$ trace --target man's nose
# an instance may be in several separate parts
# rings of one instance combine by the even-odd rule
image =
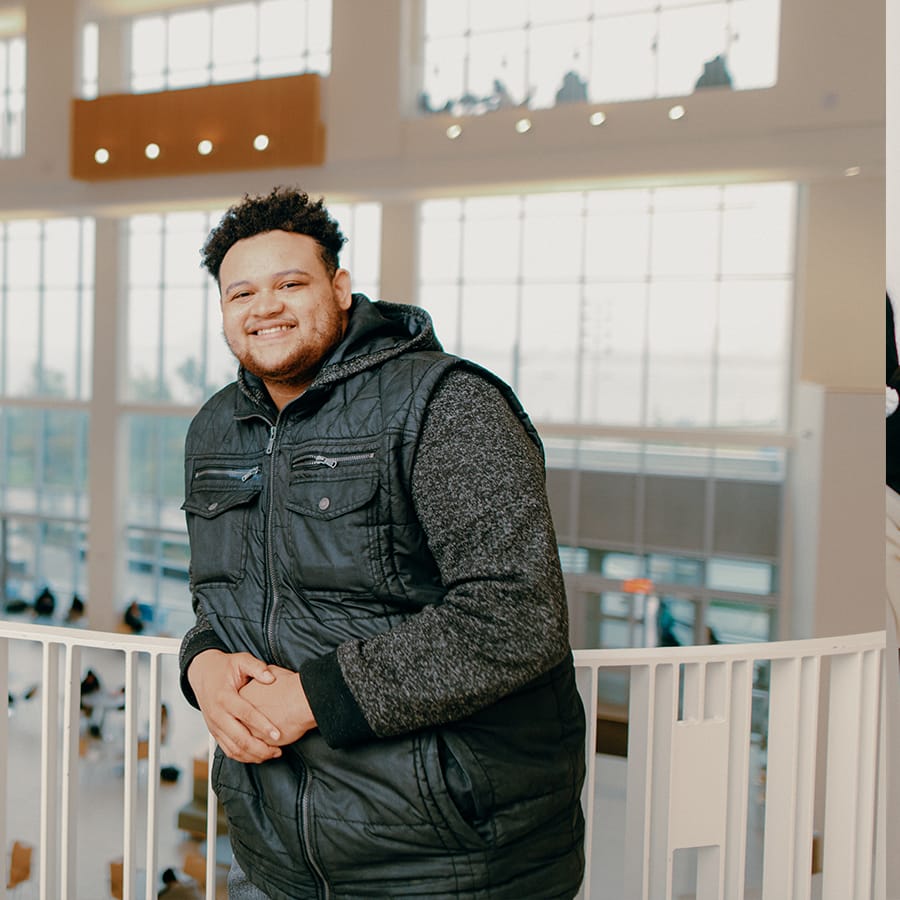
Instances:
[[[283,307],[283,302],[277,291],[266,289],[258,292],[254,299],[254,312],[258,315],[271,315],[280,311]]]

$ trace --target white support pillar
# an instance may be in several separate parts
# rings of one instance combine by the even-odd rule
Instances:
[[[125,455],[120,439],[121,428],[117,411],[117,391],[124,358],[124,315],[119,299],[118,281],[124,254],[120,249],[119,220],[111,218],[98,218],[96,222],[95,309],[93,328],[93,351],[94,361],[90,416],[89,451],[89,479],[91,502],[88,524],[89,544],[87,579],[87,617],[92,629],[112,630],[118,621],[124,570],[124,551],[122,501],[125,492],[124,461]]]

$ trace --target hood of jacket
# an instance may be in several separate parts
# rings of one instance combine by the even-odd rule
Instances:
[[[435,334],[432,320],[428,312],[419,307],[385,301],[373,301],[363,294],[354,292],[346,333],[338,344],[326,358],[314,380],[305,393],[323,390],[354,375],[382,364],[389,359],[414,351],[443,349]],[[269,397],[261,378],[249,372],[242,366],[238,370],[237,382],[242,394],[255,404],[274,410],[274,405]]]

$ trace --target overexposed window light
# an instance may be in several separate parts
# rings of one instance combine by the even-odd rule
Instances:
[[[264,151],[269,145],[269,137],[265,134],[258,134],[253,141],[253,147],[258,151]]]
[[[462,127],[458,124],[451,124],[446,130],[446,135],[449,139],[454,140],[458,138],[462,133]]]
[[[199,141],[197,148],[197,152],[201,155],[207,156],[212,152],[213,148],[213,141],[206,139]]]
[[[106,164],[110,158],[110,154],[107,148],[100,147],[95,151],[94,156],[95,162],[101,165]]]
[[[147,144],[144,151],[147,158],[153,160],[158,158],[160,154],[160,148],[158,144],[150,142],[152,143]]]
[[[684,117],[686,113],[685,107],[679,104],[678,104],[671,107],[668,112],[668,116],[672,121],[678,120]]]
[[[521,134],[527,133],[531,128],[532,126],[531,120],[527,118],[520,118],[515,124],[515,128],[518,133]]]
[[[602,124],[606,121],[606,114],[601,111],[595,111],[590,115],[589,119],[589,123],[593,126],[598,126]]]

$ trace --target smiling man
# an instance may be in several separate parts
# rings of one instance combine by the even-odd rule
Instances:
[[[350,274],[338,265],[344,238],[322,203],[298,191],[278,188],[265,197],[247,197],[227,212],[203,247],[203,263],[220,287],[224,335],[239,364],[237,380],[210,399],[192,422],[185,446],[186,512],[191,544],[191,586],[196,622],[181,644],[182,686],[219,745],[211,779],[227,814],[234,856],[228,895],[236,900],[399,897],[572,898],[583,874],[581,793],[584,771],[584,714],[575,686],[564,591],[545,488],[543,454],[538,436],[511,390],[482,367],[443,352],[424,310],[352,294]]]

